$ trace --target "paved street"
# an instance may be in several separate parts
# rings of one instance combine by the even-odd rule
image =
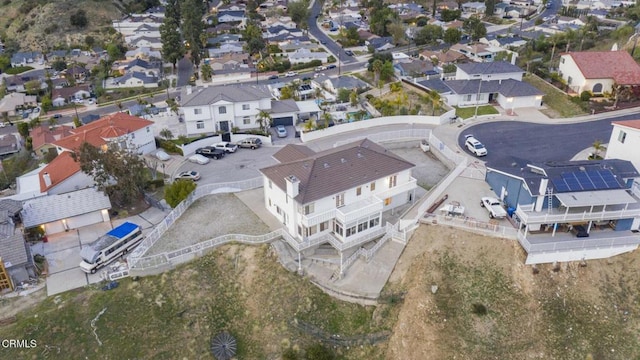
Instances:
[[[308,25],[310,34],[324,45],[336,58],[344,64],[350,64],[358,61],[354,57],[347,55],[341,46],[335,42],[319,28],[317,21],[318,16],[322,13],[322,3],[315,0],[309,12]]]

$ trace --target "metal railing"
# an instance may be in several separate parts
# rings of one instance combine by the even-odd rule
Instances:
[[[569,212],[565,213],[553,212],[535,212],[526,209],[531,207],[529,206],[518,206],[515,213],[517,217],[527,224],[538,223],[542,224],[547,223],[569,222],[576,221],[584,221],[605,220],[629,218],[640,216],[640,208],[602,211],[596,211],[590,212],[586,210],[582,212]]]
[[[624,246],[631,246],[638,245],[640,241],[637,235],[633,235],[605,238],[585,238],[582,240],[561,240],[552,242],[533,244],[525,237],[523,232],[517,232],[517,237],[519,242],[528,253],[543,253],[565,251],[573,251],[585,249],[604,248],[608,248]]]
[[[432,133],[431,129],[418,128],[414,129],[406,129],[382,132],[360,137],[350,138],[349,140],[339,141],[334,143],[333,147],[336,147],[362,139],[367,138],[372,141],[377,142],[389,142],[402,140],[421,139],[429,138]]]
[[[517,230],[516,228],[504,226],[497,224],[480,221],[470,218],[455,217],[438,214],[428,218],[421,219],[421,222],[426,223],[431,223],[434,218],[438,224],[446,225],[471,231],[477,233],[481,233],[487,235],[500,237],[514,240],[517,239]]]
[[[208,184],[199,186],[184,200],[169,213],[145,238],[135,249],[129,257],[129,263],[131,268],[135,268],[146,265],[139,264],[140,260],[148,251],[162,236],[168,229],[190,206],[194,202],[204,196],[217,193],[227,193],[258,188],[263,186],[263,179],[261,177],[242,181],[216,184]]]

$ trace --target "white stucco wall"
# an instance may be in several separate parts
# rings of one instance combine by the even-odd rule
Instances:
[[[640,171],[640,129],[631,128],[614,124],[609,143],[607,146],[606,157],[608,159],[619,159],[631,161],[636,169]],[[623,143],[619,140],[622,132],[626,133]]]

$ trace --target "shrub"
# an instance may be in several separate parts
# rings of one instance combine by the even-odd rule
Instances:
[[[589,101],[592,96],[592,94],[588,91],[583,91],[580,95],[580,99],[583,101]]]
[[[153,180],[149,180],[146,185],[146,188],[149,189],[156,189],[161,187],[164,186],[164,179],[155,179]]]
[[[173,142],[158,138],[156,138],[156,145],[169,153],[183,155],[182,149],[174,143]]]
[[[79,9],[70,16],[70,21],[71,25],[79,28],[83,28],[86,27],[87,23],[88,23],[85,10]]]
[[[194,191],[197,185],[192,181],[186,180],[178,180],[173,183],[165,188],[165,199],[168,205],[174,208],[181,202],[188,197],[190,193]]]

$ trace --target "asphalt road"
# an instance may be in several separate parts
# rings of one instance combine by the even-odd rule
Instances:
[[[194,71],[193,65],[191,61],[187,57],[183,57],[182,59],[178,61],[177,66],[177,72],[178,78],[177,83],[177,87],[185,86],[188,84],[189,80],[192,75]]]
[[[489,122],[472,126],[461,133],[458,139],[458,144],[467,154],[471,154],[464,146],[465,135],[472,134],[486,146],[488,152],[487,156],[480,158],[488,163],[502,163],[512,156],[536,162],[551,161],[567,161],[583,150],[591,147],[596,140],[602,140],[605,144],[609,141],[612,130],[611,121],[616,120],[626,120],[638,117],[633,115],[619,117],[572,124],[551,125],[511,121]]]
[[[317,18],[322,12],[322,3],[319,1],[315,1],[309,12],[308,25],[309,34],[310,34],[324,45],[338,60],[344,64],[349,64],[357,61],[354,57],[347,55],[344,50],[340,45],[333,41],[333,39],[328,36],[318,27]]]

